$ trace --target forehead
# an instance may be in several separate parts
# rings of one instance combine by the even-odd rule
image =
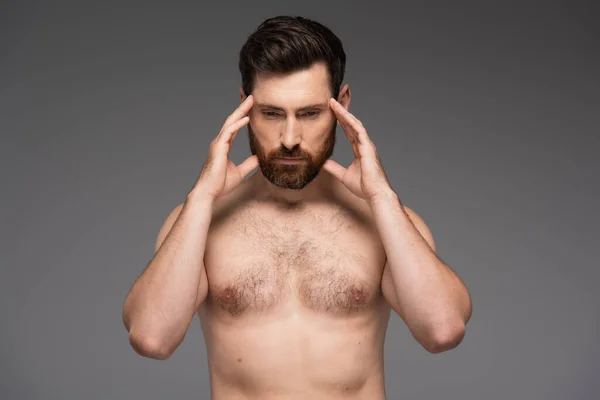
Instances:
[[[309,103],[326,102],[331,95],[328,72],[324,63],[315,63],[310,68],[286,74],[259,74],[256,79],[253,91],[253,95],[257,103],[267,103],[290,109],[301,107]]]

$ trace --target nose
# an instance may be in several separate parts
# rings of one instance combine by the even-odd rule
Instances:
[[[283,130],[281,134],[281,141],[283,146],[290,150],[296,146],[301,142],[302,138],[302,127],[300,123],[293,117],[285,119],[287,120],[284,123]]]

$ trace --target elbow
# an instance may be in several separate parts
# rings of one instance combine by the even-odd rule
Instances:
[[[456,348],[463,340],[466,331],[464,322],[463,323],[455,324],[450,327],[440,328],[434,330],[426,344],[423,347],[429,352],[433,354],[437,354]]]
[[[129,341],[133,349],[141,356],[157,360],[166,360],[173,354],[173,350],[163,341],[150,337],[141,337],[130,332],[129,335]]]

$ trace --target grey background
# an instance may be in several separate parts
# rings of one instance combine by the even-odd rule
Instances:
[[[2,1],[0,8],[1,251],[0,399],[207,399],[209,394],[205,349],[198,321],[194,321],[181,347],[166,362],[142,358],[131,349],[121,319],[122,304],[131,285],[151,258],[154,241],[164,218],[184,197],[200,171],[210,143],[228,114],[239,104],[237,54],[245,38],[264,18],[282,13],[309,16],[329,25],[342,38],[348,55],[347,80],[354,92],[350,111],[363,121],[376,145],[393,186],[403,202],[420,214],[432,231],[441,257],[463,278],[473,297],[473,316],[462,344],[452,351],[433,356],[420,347],[398,316],[393,313],[386,341],[386,385],[389,399],[595,399],[600,394],[598,261],[598,151],[600,71],[598,9],[592,2],[553,2],[534,6],[519,2],[356,3],[340,2],[243,2],[214,5],[175,3]],[[348,166],[352,153],[340,128],[333,159]],[[235,142],[231,158],[238,163],[250,154],[245,129]]]

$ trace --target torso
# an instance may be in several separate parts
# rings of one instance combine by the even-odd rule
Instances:
[[[213,399],[281,398],[350,398],[381,399],[385,397],[383,379],[383,345],[390,309],[382,296],[381,283],[385,254],[367,204],[344,190],[337,189],[331,198],[310,204],[300,210],[282,210],[254,196],[246,181],[233,193],[215,204],[204,256],[209,288],[207,297],[198,311],[207,346],[212,394]]]

